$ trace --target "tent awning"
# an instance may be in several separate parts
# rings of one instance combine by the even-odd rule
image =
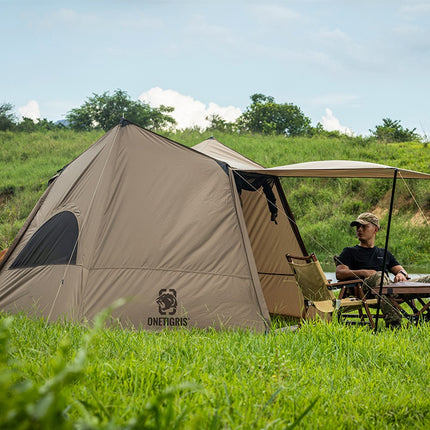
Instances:
[[[396,169],[399,176],[406,179],[430,179],[430,174],[409,170],[394,167],[375,163],[349,160],[327,160],[325,161],[317,161],[300,163],[269,168],[235,169],[233,170],[240,170],[245,172],[254,173],[284,177],[318,177],[371,178],[392,178]]]
[[[266,168],[260,165],[228,147],[213,138],[209,138],[191,148],[218,160],[225,162],[234,170],[239,171],[284,177],[313,177],[376,178],[392,178],[396,169],[400,177],[407,179],[430,179],[430,174],[414,171],[399,168],[375,163],[350,160],[336,160],[316,161]]]
[[[234,169],[242,170],[251,169],[264,169],[264,167],[257,163],[251,160],[239,153],[224,145],[215,139],[214,138],[210,138],[192,147],[192,149],[196,150],[217,160],[222,161],[226,163]]]

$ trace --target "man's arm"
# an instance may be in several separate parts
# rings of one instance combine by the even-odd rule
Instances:
[[[408,275],[404,268],[400,265],[395,265],[397,266],[394,266],[389,269],[391,273],[392,273],[395,275],[394,280],[394,282],[403,282],[408,280]]]
[[[376,271],[374,270],[366,270],[362,269],[358,270],[351,270],[347,265],[343,265],[341,264],[336,267],[336,276],[337,280],[341,281],[359,278],[363,279],[368,277],[376,273]]]

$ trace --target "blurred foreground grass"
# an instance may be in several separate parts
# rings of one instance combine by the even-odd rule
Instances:
[[[305,324],[295,332],[272,332],[265,335],[239,330],[183,330],[152,332],[123,330],[119,327],[104,328],[102,319],[93,328],[68,322],[46,323],[41,319],[29,319],[22,315],[10,316],[2,313],[0,319],[0,429],[72,428],[89,429],[274,429],[297,428],[312,429],[425,428],[430,425],[430,326],[426,324],[394,331],[382,329],[376,334],[365,328],[319,323]]]

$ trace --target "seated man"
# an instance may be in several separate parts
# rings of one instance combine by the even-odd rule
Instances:
[[[360,244],[353,247],[344,248],[336,263],[336,277],[340,281],[358,278],[364,279],[365,283],[363,289],[366,293],[370,292],[368,287],[379,287],[381,280],[384,249],[374,246],[376,234],[380,228],[379,219],[372,213],[367,212],[359,215],[357,219],[350,223],[351,226],[356,226],[356,234]],[[400,325],[402,317],[399,313],[385,297],[381,297],[381,309],[387,326],[395,327]],[[390,272],[394,274],[394,282],[402,282],[409,279],[408,274],[391,253],[387,250],[386,267]],[[429,276],[414,280],[417,282],[430,282]],[[390,277],[386,273],[384,276],[384,285],[391,283]]]

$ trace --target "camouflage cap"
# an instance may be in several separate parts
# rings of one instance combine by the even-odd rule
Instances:
[[[367,212],[360,214],[357,218],[357,219],[352,222],[351,222],[350,226],[365,225],[372,224],[379,228],[380,228],[379,219],[373,214],[369,212]]]

